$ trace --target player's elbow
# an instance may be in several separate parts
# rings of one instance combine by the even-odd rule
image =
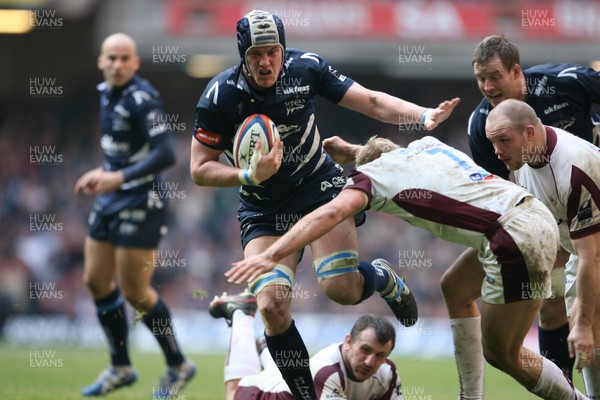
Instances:
[[[206,164],[202,163],[196,163],[192,160],[190,164],[190,174],[191,178],[195,185],[200,186],[210,186],[207,174],[207,168]]]

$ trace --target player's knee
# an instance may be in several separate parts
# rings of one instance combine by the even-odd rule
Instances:
[[[262,291],[258,303],[258,309],[262,317],[266,332],[271,335],[279,334],[285,332],[291,323],[291,315],[289,301],[275,293],[283,293],[279,287],[277,291],[267,290],[273,288],[270,287]]]
[[[483,349],[484,357],[487,362],[496,368],[508,373],[513,369],[517,369],[519,365],[518,356],[518,351],[511,351],[503,346],[499,345],[488,345],[484,344]]]
[[[444,298],[449,297],[451,297],[456,290],[456,286],[453,281],[452,277],[447,272],[442,275],[442,276],[440,280],[440,289]]]
[[[347,305],[355,304],[361,299],[363,288],[362,280],[360,279],[361,275],[358,271],[358,253],[354,250],[345,250],[332,253],[314,260],[313,266],[316,272],[319,283],[326,295],[332,300],[340,304]]]
[[[130,286],[122,285],[120,289],[123,296],[127,301],[133,307],[138,310],[146,311],[150,311],[154,306],[158,298],[157,294],[154,290],[149,287],[141,286]]]
[[[108,281],[108,282],[101,279],[88,272],[84,272],[83,277],[83,281],[85,285],[89,290],[92,295],[95,299],[101,298],[108,295],[113,291],[115,287],[114,282]]]
[[[335,277],[322,280],[320,283],[321,288],[328,298],[339,304],[346,305],[354,305],[361,299],[363,287],[359,280],[360,274],[358,273],[346,274]]]
[[[539,324],[542,328],[551,330],[552,329],[556,329],[564,325],[568,320],[566,314],[566,309],[563,297],[555,297],[555,298],[542,301],[539,312]]]

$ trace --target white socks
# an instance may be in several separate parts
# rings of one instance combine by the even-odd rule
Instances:
[[[244,378],[243,377],[256,374],[260,372],[260,361],[257,353],[254,332],[254,317],[245,314],[240,310],[236,310],[232,315],[232,324],[230,338],[230,343],[224,371],[224,382],[231,380]]]
[[[536,385],[536,386],[529,391],[544,399],[551,400],[583,400],[588,398],[572,386],[571,382],[565,377],[561,369],[551,361],[545,358],[542,358],[543,361],[541,375]]]
[[[590,399],[600,399],[600,348],[595,349],[595,355],[594,362],[590,365],[583,368],[582,372],[587,394]]]
[[[453,337],[455,352],[455,356],[461,387],[460,400],[478,400],[483,399],[484,375],[484,361],[481,333],[480,317],[473,318],[456,318],[450,320]]]

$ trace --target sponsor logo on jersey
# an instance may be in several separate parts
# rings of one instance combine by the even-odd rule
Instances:
[[[301,126],[297,124],[287,125],[282,124],[277,126],[277,129],[279,133],[280,137],[281,141],[282,140],[292,134],[296,133],[300,131]]]
[[[321,184],[321,191],[325,191],[333,186],[330,182],[326,181],[322,181]]]
[[[195,134],[196,139],[205,144],[209,145],[213,145],[220,144],[222,140],[222,136],[218,134],[213,133],[202,130],[202,128],[197,128],[196,136]]]
[[[287,115],[290,115],[292,112],[303,109],[305,105],[305,99],[296,99],[285,102],[285,106],[287,111]]]
[[[112,136],[107,135],[103,135],[100,140],[101,148],[103,149],[104,153],[110,156],[116,156],[122,154],[127,154],[130,150],[130,144],[127,142],[118,142],[113,140]]]
[[[564,103],[556,104],[555,104],[549,107],[544,110],[544,114],[547,115],[556,111],[561,110],[561,109],[569,106],[569,103],[567,102],[562,102]]]
[[[347,78],[346,76],[340,73],[336,70],[329,66],[328,68],[330,73],[336,77],[339,81],[344,82]]]
[[[340,176],[338,177],[334,177],[332,180],[333,185],[337,188],[339,188],[343,187],[346,183],[346,179],[344,176]]]
[[[310,85],[304,85],[302,86],[280,87],[278,87],[278,89],[281,93],[285,95],[294,94],[301,94],[305,95],[310,93]]]
[[[579,210],[577,215],[577,219],[581,222],[585,221],[592,218],[593,216],[592,211],[591,200],[588,200],[581,206]]]

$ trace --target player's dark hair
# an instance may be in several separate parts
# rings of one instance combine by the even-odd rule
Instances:
[[[520,55],[518,47],[507,39],[504,35],[494,35],[484,38],[476,47],[473,53],[472,66],[476,63],[480,65],[484,65],[488,63],[493,56],[498,55],[504,67],[508,70],[512,69],[516,64],[520,64]]]
[[[360,316],[354,324],[350,333],[351,340],[355,340],[360,333],[366,329],[371,328],[374,330],[378,343],[384,345],[391,341],[392,345],[390,352],[394,348],[396,340],[396,333],[394,327],[386,318],[372,314],[366,314],[361,316]]]

